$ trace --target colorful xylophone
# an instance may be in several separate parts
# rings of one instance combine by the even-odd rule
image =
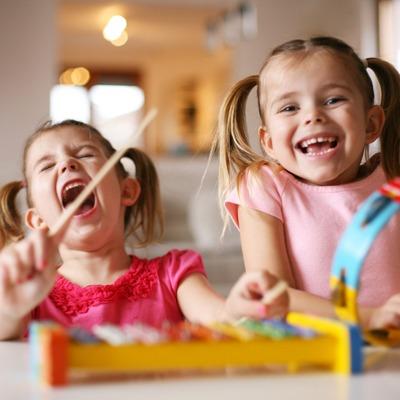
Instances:
[[[210,327],[195,325],[187,323],[170,327],[159,334],[159,340],[154,341],[154,334],[150,335],[151,339],[138,338],[136,334],[134,342],[124,342],[115,335],[117,327],[111,327],[114,332],[110,335],[100,335],[101,338],[85,333],[78,335],[52,323],[33,323],[30,328],[31,368],[34,378],[49,386],[63,385],[68,382],[68,371],[149,373],[188,370],[211,370],[236,367],[285,366],[288,371],[294,372],[304,367],[323,368],[334,372],[347,373],[356,373],[362,370],[362,340],[357,326],[332,320],[291,313],[288,317],[288,322],[276,321],[260,321],[244,320],[238,325],[233,325],[218,323]],[[135,325],[124,327],[120,337],[130,330],[134,330]],[[103,342],[108,337],[109,341]]]

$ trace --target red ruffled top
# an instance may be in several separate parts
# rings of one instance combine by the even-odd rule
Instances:
[[[192,273],[200,273],[205,274],[203,263],[199,254],[190,250],[173,250],[162,256],[148,260],[132,256],[132,262],[128,270],[113,283],[105,285],[91,285],[82,287],[59,275],[52,290],[49,295],[33,312],[33,320],[53,320],[66,327],[77,326],[88,329],[98,324],[111,323],[121,325],[140,321],[158,327],[166,320],[174,323],[183,319],[176,295],[179,284]]]

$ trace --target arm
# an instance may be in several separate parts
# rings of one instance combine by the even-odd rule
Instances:
[[[288,289],[290,300],[290,311],[315,314],[324,317],[334,318],[336,316],[333,304],[330,300],[293,288],[294,282],[290,263],[286,248],[283,226],[280,220],[259,211],[240,206],[238,213],[242,249],[246,271],[256,271],[267,270],[279,278],[287,281],[292,288]],[[400,327],[400,294],[392,296],[383,306],[374,308],[368,307],[359,307],[359,313],[360,323],[365,329],[386,328]]]
[[[47,232],[42,231],[38,231],[17,243],[9,246],[0,252],[0,340],[15,339],[21,337],[30,318],[28,314],[46,297],[54,282],[56,274],[56,268],[50,263],[57,249],[52,242],[47,236]]]
[[[243,274],[232,288],[226,300],[216,293],[211,287],[208,281],[204,275],[198,273],[192,274],[182,281],[178,288],[177,295],[180,308],[187,319],[193,322],[201,323],[206,325],[216,321],[233,321],[242,317],[260,318],[273,317],[279,317],[286,314],[288,307],[288,299],[287,292],[282,293],[274,299],[269,304],[263,304],[263,295],[268,292],[268,289],[274,286],[278,280],[266,271]]]
[[[290,263],[286,247],[283,225],[281,221],[276,218],[259,211],[254,210],[243,206],[239,206],[238,215],[240,227],[240,235],[245,267],[247,271],[254,271],[267,270],[279,278],[287,281],[289,285],[290,309],[292,311],[317,314],[321,316],[334,317],[334,308],[330,301],[315,295],[299,290],[293,288],[294,284],[294,280]]]
[[[190,275],[181,282],[178,288],[177,293],[178,302],[183,313],[188,320],[199,323],[208,324],[216,320],[225,320],[227,317],[224,311],[224,299],[212,289],[206,277],[198,272]]]

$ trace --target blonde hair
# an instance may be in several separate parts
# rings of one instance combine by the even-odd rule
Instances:
[[[380,137],[382,166],[388,179],[400,175],[400,95],[400,76],[396,69],[389,63],[377,58],[368,58],[364,63],[350,46],[337,38],[320,36],[305,40],[292,40],[277,47],[272,51],[260,70],[259,75],[253,75],[243,79],[233,86],[226,96],[219,112],[218,124],[211,151],[211,155],[218,150],[219,158],[219,204],[226,226],[228,218],[224,205],[226,195],[236,185],[238,187],[245,173],[256,174],[262,164],[268,164],[274,166],[274,162],[256,153],[250,146],[247,133],[245,113],[248,96],[253,88],[257,86],[257,100],[260,119],[265,124],[261,100],[265,94],[261,92],[260,77],[273,59],[287,55],[302,55],[306,56],[320,50],[325,50],[337,56],[341,62],[345,62],[350,66],[349,71],[354,71],[354,77],[362,95],[367,109],[373,105],[374,96],[372,83],[366,71],[366,65],[374,71],[379,81],[382,92],[382,100],[381,105],[385,113],[385,123]]]
[[[160,238],[163,231],[163,216],[158,176],[154,165],[150,158],[142,151],[136,148],[130,148],[123,156],[133,161],[136,171],[136,178],[140,183],[141,191],[138,199],[135,204],[126,208],[124,219],[126,236],[133,235],[136,240],[136,246],[144,246]],[[13,181],[0,188],[0,248],[10,242],[17,241],[25,237],[20,214],[17,207],[16,199],[21,188],[26,188],[27,203],[30,208],[32,203],[27,177],[26,164],[27,155],[32,144],[45,132],[59,130],[68,127],[85,130],[96,139],[109,158],[116,151],[109,141],[93,126],[74,120],[67,120],[57,123],[47,122],[37,129],[27,140],[23,154],[23,181]],[[129,175],[120,161],[115,168],[119,177],[124,178]]]

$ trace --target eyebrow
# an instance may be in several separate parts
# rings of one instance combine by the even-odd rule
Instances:
[[[97,146],[93,145],[89,143],[84,143],[77,146],[72,146],[72,151],[75,153],[81,152],[79,151],[86,149],[94,151],[98,153],[100,153],[100,151]],[[42,163],[48,161],[52,160],[54,156],[51,154],[46,154],[41,157],[33,164],[33,168],[35,168]]]
[[[352,92],[349,86],[348,85],[335,82],[331,82],[333,83],[328,83],[322,86],[321,89],[322,90],[338,89],[342,89],[348,92]],[[288,99],[300,92],[297,91],[292,91],[290,92],[286,92],[274,100],[271,104],[271,106],[274,106],[275,104],[287,99]]]

